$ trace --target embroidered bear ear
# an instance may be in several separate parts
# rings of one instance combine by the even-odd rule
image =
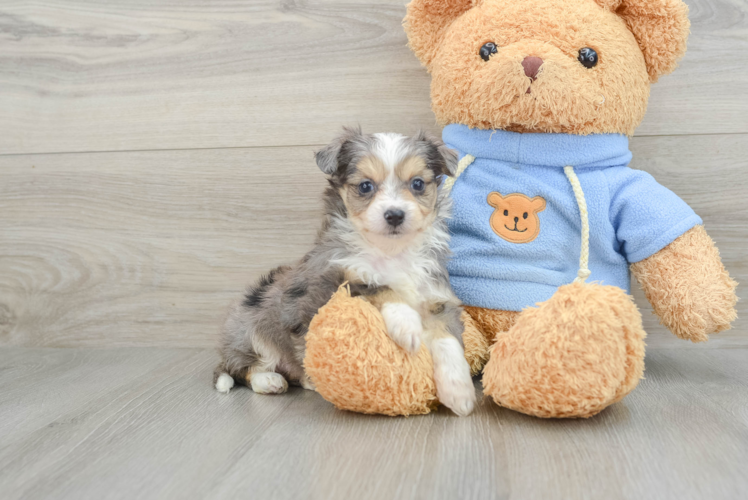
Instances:
[[[430,70],[431,63],[438,50],[440,43],[445,31],[452,23],[456,19],[475,5],[479,4],[481,0],[412,0],[407,7],[407,12],[404,22],[404,27],[408,37],[410,47],[422,63]]]
[[[499,208],[499,206],[504,199],[504,198],[500,193],[496,192],[493,192],[488,195],[487,201],[489,205],[495,208]]]
[[[661,76],[672,72],[681,58],[685,54],[690,25],[688,18],[688,6],[681,0],[594,0],[597,4],[617,14],[624,20],[636,39],[644,56],[650,81],[654,83]]]
[[[539,196],[537,196],[531,199],[531,206],[532,210],[536,213],[541,212],[546,209],[546,200]]]

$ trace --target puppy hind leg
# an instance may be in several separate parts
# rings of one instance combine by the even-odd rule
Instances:
[[[261,364],[250,367],[245,367],[231,374],[224,364],[220,364],[214,371],[214,385],[217,391],[226,394],[234,387],[236,383],[245,384],[258,394],[280,394],[286,392],[288,388],[288,383],[282,375],[273,371],[275,367],[265,364]]]
[[[246,378],[247,385],[251,387],[254,392],[260,394],[280,394],[285,393],[288,389],[288,383],[284,377],[279,373],[268,371],[249,370]]]
[[[221,393],[227,394],[235,385],[233,377],[227,373],[222,373],[216,378],[215,385],[216,390]]]
[[[237,382],[241,384],[244,380],[248,371],[248,366],[237,371],[232,371],[226,366],[225,362],[221,362],[214,370],[213,383],[216,390],[221,393],[226,394],[235,386]]]

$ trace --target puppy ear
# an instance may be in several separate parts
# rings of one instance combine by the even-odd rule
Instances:
[[[407,7],[407,13],[403,23],[409,42],[410,47],[421,62],[430,70],[431,62],[436,54],[442,37],[447,28],[462,14],[470,9],[480,1],[477,0],[412,0]]]
[[[673,71],[685,53],[690,27],[690,23],[688,19],[688,6],[681,0],[595,0],[601,7],[606,8],[617,14],[624,20],[636,39],[643,54],[651,83],[657,82],[659,77]]]
[[[445,175],[451,177],[455,175],[458,164],[458,156],[456,152],[448,147],[439,139],[429,133],[423,131],[419,131],[414,138],[417,145],[421,145],[425,147],[425,158],[427,162],[427,167],[432,170],[437,177]]]
[[[343,127],[343,133],[322,149],[315,153],[315,159],[318,166],[322,172],[329,176],[334,175],[338,170],[339,166],[339,158],[341,150],[345,143],[358,137],[363,137],[360,127]]]

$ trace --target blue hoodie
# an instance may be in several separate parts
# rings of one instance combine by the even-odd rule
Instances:
[[[571,185],[562,167],[572,166],[579,179],[588,210],[590,231],[589,252],[590,280],[630,290],[629,265],[651,256],[702,221],[689,206],[671,191],[657,183],[650,174],[627,167],[632,157],[626,136],[616,134],[581,135],[559,134],[522,134],[496,130],[471,129],[463,125],[448,125],[443,132],[443,141],[458,152],[462,160],[467,154],[475,158],[454,183],[451,194],[454,201],[453,217],[449,222],[452,256],[448,266],[452,286],[458,297],[467,305],[495,309],[517,311],[550,298],[559,286],[573,282],[577,275],[581,248],[580,211]],[[514,205],[504,207],[502,200],[513,201]]]

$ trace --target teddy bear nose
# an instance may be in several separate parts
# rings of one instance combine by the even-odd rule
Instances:
[[[517,223],[519,219],[519,217],[514,217],[514,222]]]
[[[544,62],[541,58],[533,56],[527,56],[522,62],[523,69],[526,76],[530,78],[534,81],[536,80],[539,70],[543,63]]]

